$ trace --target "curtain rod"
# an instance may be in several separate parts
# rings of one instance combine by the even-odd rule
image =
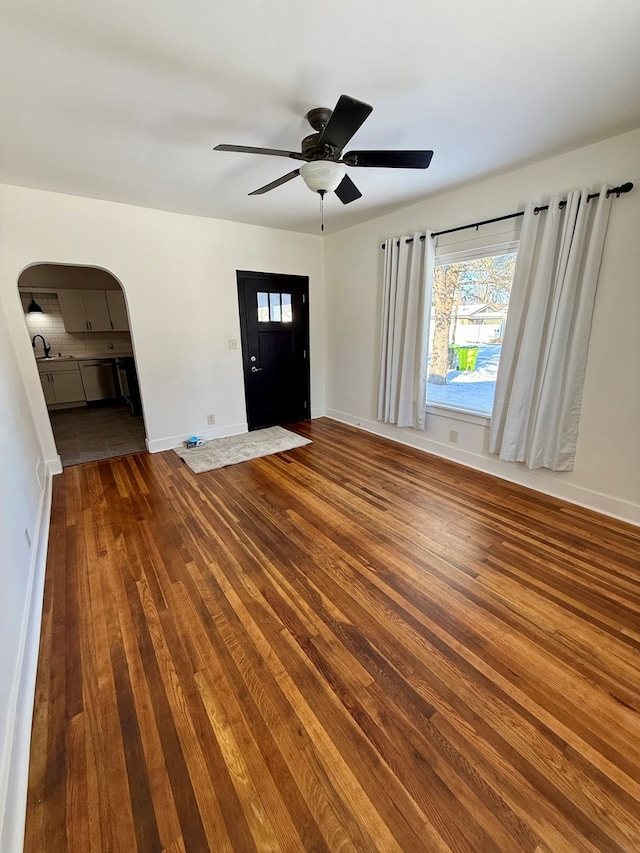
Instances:
[[[432,233],[433,238],[438,236],[472,228],[478,228],[484,225],[519,217],[524,215],[525,211],[519,211],[513,213],[469,224]],[[625,194],[631,191],[634,186],[632,182],[627,182],[619,186],[609,189],[606,194],[607,198],[614,193],[618,199],[621,194]],[[542,205],[534,208],[534,214],[537,214],[548,209],[550,205]],[[600,192],[588,194],[587,201],[600,196]],[[566,204],[566,200],[562,200],[559,205],[562,209]],[[413,238],[407,238],[406,243],[413,242]],[[421,235],[420,240],[424,240],[426,235]],[[386,244],[382,243],[380,248],[384,249]]]

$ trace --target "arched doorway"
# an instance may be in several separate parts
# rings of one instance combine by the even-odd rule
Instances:
[[[24,269],[18,280],[18,287],[25,314],[25,323],[31,340],[56,445],[63,467],[145,450],[145,431],[127,309],[123,291],[117,279],[107,271],[96,267],[39,263]]]

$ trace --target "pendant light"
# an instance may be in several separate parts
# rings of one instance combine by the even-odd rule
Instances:
[[[31,293],[31,301],[27,309],[27,313],[44,313],[42,308],[35,301],[33,293]]]

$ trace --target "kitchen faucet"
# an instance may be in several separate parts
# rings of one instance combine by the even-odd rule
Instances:
[[[50,358],[49,354],[51,350],[51,346],[47,344],[46,340],[44,338],[41,334],[35,334],[32,339],[32,346],[35,350],[36,344],[36,340],[38,337],[42,339],[45,357],[46,358]]]

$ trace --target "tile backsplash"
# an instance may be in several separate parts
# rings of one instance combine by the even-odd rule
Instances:
[[[26,313],[33,294],[21,292],[21,296],[26,322],[30,337],[41,333],[51,347],[51,355],[74,355],[78,357],[87,357],[131,354],[132,350],[130,332],[80,332],[72,333],[66,332],[57,295],[53,293],[33,293],[35,300],[43,310],[43,313]],[[36,356],[43,355],[42,343],[39,338],[36,343]]]

